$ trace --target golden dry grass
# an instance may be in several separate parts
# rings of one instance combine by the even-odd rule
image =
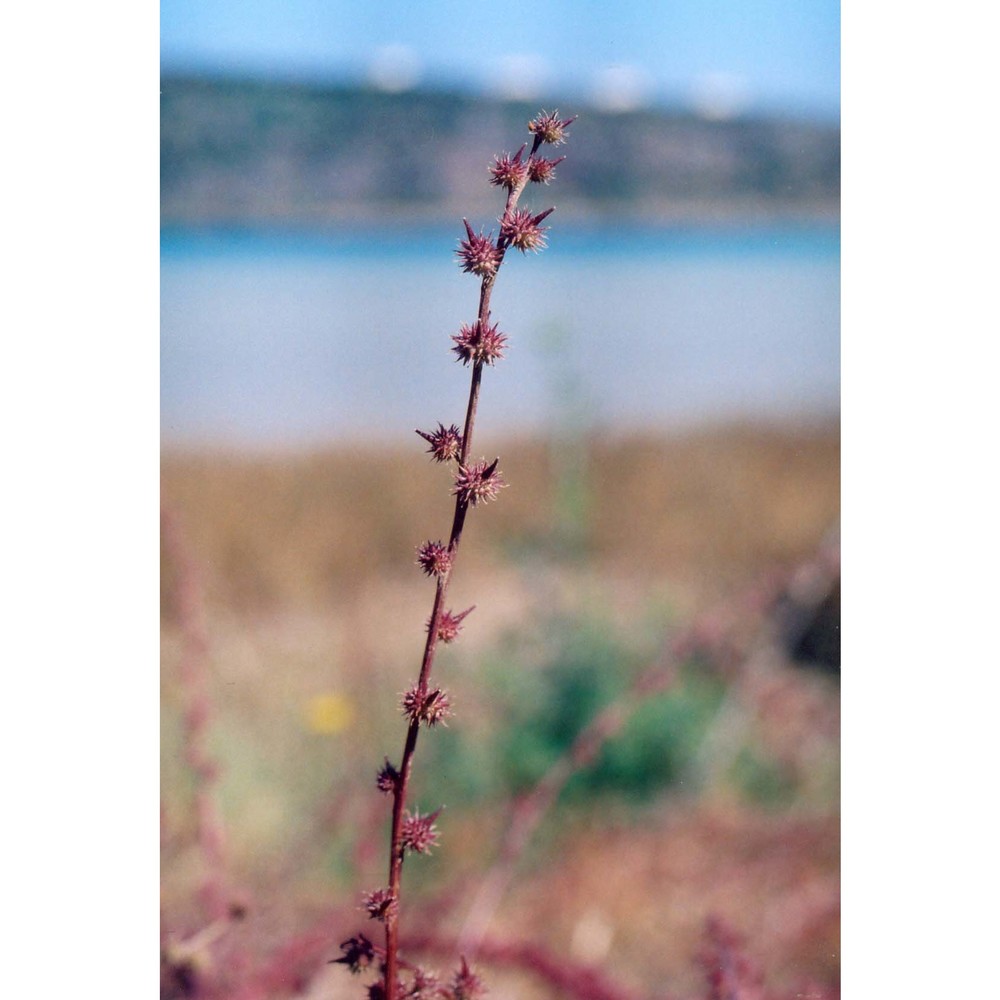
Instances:
[[[163,500],[178,514],[192,547],[207,568],[211,603],[240,612],[290,607],[323,607],[356,591],[359,581],[387,577],[403,580],[417,543],[428,537],[446,537],[450,524],[449,473],[427,461],[414,437],[414,447],[404,450],[348,450],[250,457],[231,454],[167,454],[163,461]],[[835,428],[794,431],[735,427],[670,438],[601,438],[588,442],[582,472],[582,545],[589,566],[644,587],[665,580],[683,581],[702,590],[717,590],[774,565],[786,565],[809,554],[839,517],[839,436]],[[498,455],[509,486],[499,501],[473,520],[461,557],[463,575],[498,566],[512,550],[545,547],[562,524],[558,449],[530,440],[486,444],[485,450]]]

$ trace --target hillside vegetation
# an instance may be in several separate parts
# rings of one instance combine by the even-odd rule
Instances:
[[[321,223],[326,221],[495,214],[495,204],[482,180],[493,154],[539,110],[536,105],[451,93],[414,91],[395,95],[369,89],[308,86],[281,82],[164,78],[161,93],[162,214],[164,223]],[[611,215],[654,220],[779,214],[836,215],[839,196],[839,128],[829,125],[761,119],[706,120],[688,112],[654,110],[609,114],[556,99],[547,103],[567,114],[580,112],[572,165],[559,172],[560,215]]]

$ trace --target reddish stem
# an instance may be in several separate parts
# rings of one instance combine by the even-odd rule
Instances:
[[[389,890],[397,904],[387,914],[385,925],[386,946],[384,987],[387,1000],[395,998],[398,972],[399,906],[402,868],[405,850],[400,839],[409,780],[420,724],[418,719],[412,719],[408,726],[401,762],[394,790],[390,847]],[[438,577],[433,606],[419,675],[418,688],[421,693],[426,693],[437,645],[440,620],[468,509],[468,498],[458,492],[448,547],[451,560],[448,570]],[[481,385],[483,362],[479,360],[473,363],[459,465],[464,466],[467,462],[471,447]],[[478,320],[484,327],[489,319],[491,292],[509,243],[502,231],[496,244],[500,254],[495,273],[483,277],[480,290]],[[528,181],[527,173],[508,194],[503,215],[513,211]],[[530,155],[534,155],[543,140],[536,134]]]

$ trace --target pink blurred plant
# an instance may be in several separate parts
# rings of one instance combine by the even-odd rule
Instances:
[[[541,225],[554,209],[535,214],[517,205],[528,183],[548,183],[561,159],[547,160],[536,155],[542,146],[563,144],[568,126],[575,120],[544,111],[527,124],[533,140],[526,160],[527,142],[513,155],[496,156],[489,182],[507,191],[506,203],[499,219],[499,234],[476,232],[466,219],[456,255],[463,271],[481,278],[478,315],[453,336],[453,352],[472,372],[464,429],[439,423],[435,432],[416,431],[429,443],[429,452],[436,462],[454,462],[454,513],[448,543],[427,540],[417,548],[417,563],[435,582],[435,592],[418,679],[403,697],[402,709],[408,728],[398,768],[387,759],[377,778],[377,788],[393,798],[388,885],[366,893],[364,906],[370,917],[384,925],[385,947],[379,949],[363,934],[343,942],[340,962],[356,973],[379,963],[382,979],[367,988],[370,999],[434,996],[450,1000],[471,1000],[484,992],[482,981],[463,959],[450,982],[442,983],[422,969],[411,967],[412,979],[404,986],[399,977],[403,965],[399,953],[401,880],[404,858],[408,853],[427,854],[440,838],[436,822],[440,809],[426,816],[407,809],[407,792],[420,727],[434,727],[452,713],[448,692],[429,684],[437,644],[454,642],[471,607],[459,613],[445,607],[447,594],[468,510],[494,500],[506,483],[498,467],[499,459],[470,459],[483,368],[503,359],[508,337],[491,321],[490,298],[495,281],[508,249],[537,252],[546,247],[546,228]]]
[[[727,923],[716,917],[710,917],[705,927],[705,945],[697,957],[706,975],[708,990],[706,1000],[765,1000],[760,969],[750,958],[744,949],[742,938]]]

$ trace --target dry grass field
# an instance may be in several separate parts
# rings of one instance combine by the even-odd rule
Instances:
[[[441,651],[434,674],[450,690],[457,713],[446,730],[423,734],[415,763],[415,800],[424,811],[443,805],[441,845],[430,858],[407,861],[403,921],[432,965],[447,969],[478,889],[495,865],[512,803],[532,788],[601,708],[618,702],[629,708],[622,725],[541,817],[489,915],[480,956],[492,997],[713,997],[697,959],[708,917],[719,917],[740,934],[768,992],[744,996],[837,996],[839,963],[838,674],[796,662],[771,611],[806,581],[819,553],[830,553],[839,517],[839,438],[835,426],[808,429],[722,428],[677,436],[482,442],[476,452],[499,456],[509,486],[495,503],[470,514],[450,595],[456,610],[475,605],[460,640]],[[405,733],[397,699],[415,674],[434,589],[413,561],[418,543],[448,536],[450,473],[428,460],[416,435],[406,451],[378,447],[281,454],[165,453],[161,497],[171,525],[163,544],[162,780],[164,995],[360,997],[365,983],[334,964],[340,941],[365,928],[359,893],[384,883],[388,809],[372,780],[385,755],[397,756]],[[678,672],[660,689],[630,701],[629,690],[682,638]],[[559,983],[543,969],[548,960],[583,977]],[[242,919],[216,918],[235,901]]]

